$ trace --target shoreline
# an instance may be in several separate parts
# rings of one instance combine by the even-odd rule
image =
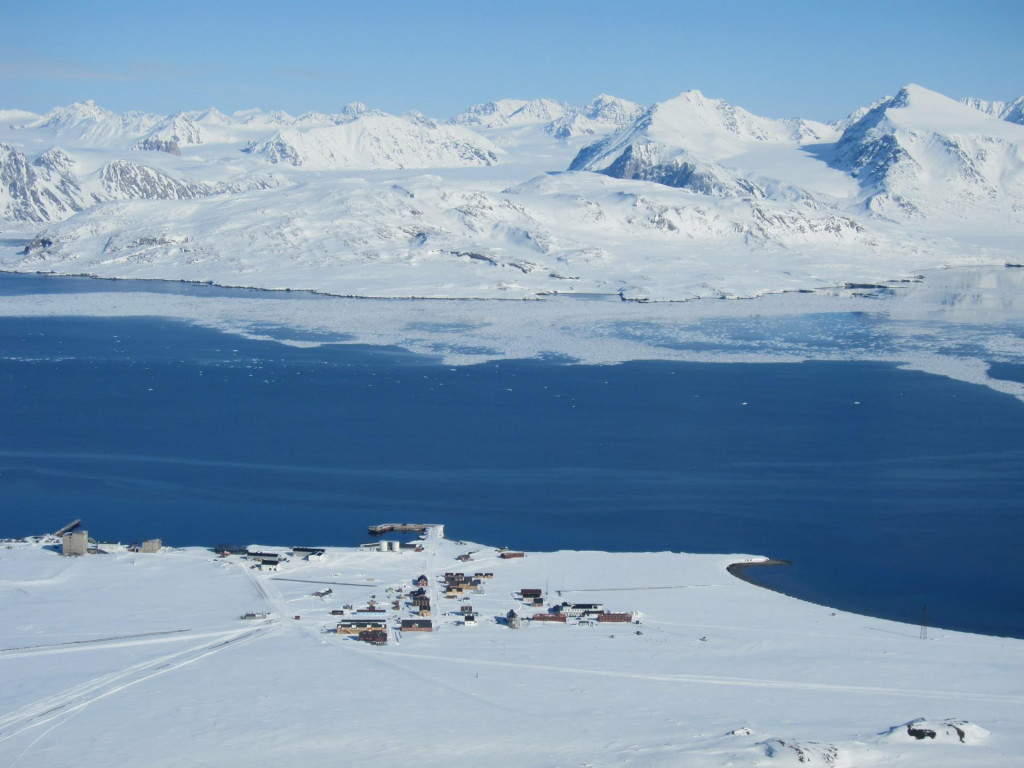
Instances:
[[[760,588],[783,594],[789,597],[796,597],[781,590],[771,586],[760,583],[746,573],[748,569],[767,566],[780,566],[791,565],[793,561],[782,559],[769,558],[761,561],[738,562],[728,565],[726,569],[728,573],[736,578]],[[794,599],[803,599],[798,597]]]

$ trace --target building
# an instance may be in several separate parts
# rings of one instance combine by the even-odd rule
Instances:
[[[542,597],[542,590],[538,588],[524,588],[520,590],[520,595],[524,600],[538,598]]]
[[[557,613],[539,613],[532,616],[532,621],[545,622],[555,622],[566,623],[567,619],[566,614]]]
[[[416,631],[433,632],[432,620],[425,618],[417,618],[415,619],[403,619],[401,622],[401,631]]]
[[[336,629],[336,634],[357,635],[362,631],[373,630],[386,631],[386,621],[383,618],[379,619],[344,619],[338,622]]]
[[[366,630],[360,631],[357,636],[359,641],[375,645],[387,645],[387,632],[383,630],[375,629]]]
[[[415,586],[420,587],[428,587],[429,583],[428,577],[425,575],[421,575],[416,579]]]
[[[247,551],[248,557],[255,560],[269,559],[282,560],[284,559],[281,554],[272,552],[252,551]]]
[[[572,604],[564,601],[561,605],[555,607],[556,611],[565,615],[571,618],[596,617],[604,612],[602,604],[590,604],[580,603]]]
[[[597,622],[612,622],[631,623],[633,620],[633,614],[630,612],[617,613],[606,612],[597,615]]]
[[[517,551],[506,551],[500,553],[499,557],[503,559],[524,558],[526,553]]]
[[[66,556],[80,556],[88,554],[89,539],[87,530],[66,532],[61,536],[62,554]]]
[[[142,542],[140,553],[157,553],[161,551],[163,545],[161,539],[150,539]]]

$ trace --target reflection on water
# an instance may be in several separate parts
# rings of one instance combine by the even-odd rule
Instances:
[[[967,267],[953,269],[928,271],[925,280],[910,285],[902,294],[892,311],[893,316],[901,319],[941,317],[945,321],[957,323],[991,323],[1003,321],[1024,324],[1024,268],[1012,267],[997,268],[987,267]]]

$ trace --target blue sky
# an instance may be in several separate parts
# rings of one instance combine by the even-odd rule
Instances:
[[[109,109],[167,112],[216,106],[226,112],[253,107],[300,113],[312,110],[331,112],[354,100],[394,113],[415,109],[445,119],[475,103],[506,97],[549,97],[581,104],[602,91],[648,105],[693,88],[766,116],[835,119],[912,81],[955,98],[1012,99],[1024,94],[1024,3],[1019,0],[963,2],[900,0],[835,3],[783,0],[756,2],[532,2],[394,1],[289,3],[182,0],[178,2],[37,2],[14,0],[6,6],[0,37],[0,107],[37,111],[91,98]]]

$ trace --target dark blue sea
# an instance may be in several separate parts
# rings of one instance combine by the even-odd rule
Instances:
[[[789,560],[792,565],[756,570],[758,581],[799,597],[839,608],[917,624],[926,605],[932,626],[1024,638],[1024,559],[1024,404],[989,389],[879,363],[725,364],[650,362],[590,367],[530,359],[455,368],[398,350],[334,343],[307,349],[238,337],[164,319],[0,318],[0,537],[48,532],[77,517],[94,537],[129,542],[157,536],[173,546],[248,543],[351,545],[365,540],[368,524],[393,521],[443,522],[450,537],[535,550],[580,549],[751,553]]]

